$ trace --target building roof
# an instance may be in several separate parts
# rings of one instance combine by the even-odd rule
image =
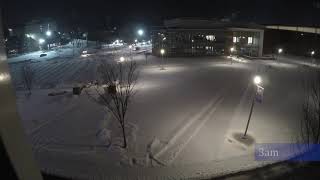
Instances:
[[[185,18],[178,18],[174,19],[166,20],[164,22],[164,26],[165,28],[174,29],[211,29],[230,28],[241,28],[260,29],[264,29],[265,27],[264,26],[253,23],[241,23],[226,21],[222,21],[211,19],[203,19]]]

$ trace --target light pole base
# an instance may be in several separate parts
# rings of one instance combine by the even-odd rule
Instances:
[[[241,138],[242,139],[246,140],[247,139],[249,138],[245,135],[242,135]]]

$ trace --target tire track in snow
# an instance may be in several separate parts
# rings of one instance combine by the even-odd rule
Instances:
[[[74,81],[79,82],[85,82],[87,79],[86,78],[88,74],[88,71],[89,73],[91,67],[93,63],[88,60],[87,59],[85,66],[83,66],[80,72],[76,78],[75,77]]]
[[[212,109],[200,123],[195,129],[189,137],[183,142],[177,146],[176,151],[173,151],[170,158],[168,162],[168,164],[171,164],[178,156],[189,143],[192,139],[193,137],[197,135],[200,130],[204,125],[214,114],[219,105],[221,104],[224,99],[224,97],[220,97],[218,101],[215,103],[213,108]]]
[[[54,67],[47,69],[49,70],[45,72],[38,81],[39,84],[48,83],[48,79],[49,81],[51,76],[51,78],[54,77],[55,73],[61,69],[59,68],[66,66],[67,62],[60,62],[62,63],[58,63],[58,65],[52,66]]]
[[[72,105],[66,109],[67,110],[63,112],[54,117],[53,119],[49,120],[46,121],[37,127],[27,132],[28,136],[30,137],[33,150],[35,154],[39,152],[40,152],[40,150],[46,147],[56,141],[54,137],[49,138],[47,137],[51,135],[46,134],[46,128],[50,128],[49,125],[53,122],[60,120],[67,114],[76,109],[77,106],[76,105]]]
[[[164,162],[173,162],[170,160],[165,160],[169,158],[164,157],[170,155],[170,159],[175,159],[175,158],[191,140],[199,131],[201,128],[210,117],[215,111],[216,109],[222,101],[223,100],[222,93],[225,89],[221,89],[213,99],[198,113],[193,117],[178,131],[170,138],[169,142],[156,153],[155,153],[154,157],[158,159],[165,159],[161,161]],[[191,131],[189,138],[185,141],[179,144],[177,144],[178,141],[182,139],[182,137],[187,137],[187,131]],[[177,149],[177,146],[179,150],[172,153],[172,149]],[[174,157],[171,156],[176,156]]]
[[[81,63],[82,62],[77,60],[75,61],[69,63],[71,64],[68,64],[68,67],[64,69],[64,72],[59,74],[61,75],[57,77],[58,80],[64,83],[65,83],[66,79],[67,79],[71,76],[72,76],[75,71],[77,71],[77,70],[79,67]]]
[[[62,82],[63,77],[67,75],[68,71],[67,70],[71,68],[74,63],[72,62],[68,62],[61,68],[59,68],[52,73],[48,78],[48,81],[53,84],[57,84]]]
[[[81,72],[80,69],[82,69],[85,64],[85,61],[80,61],[76,63],[73,63],[71,66],[73,67],[69,73],[63,78],[64,83],[68,83],[73,82],[74,79],[77,74],[77,73]]]
[[[85,72],[83,72],[87,67],[89,64],[89,62],[87,61],[82,61],[84,62],[80,64],[82,65],[78,68],[77,67],[77,72],[76,70],[70,78],[68,78],[69,83],[70,82],[79,82],[80,80],[80,76]]]
[[[46,74],[49,70],[53,68],[58,64],[54,63],[56,64],[52,64],[51,62],[43,62],[43,66],[41,66],[40,70],[36,72],[36,77],[35,79],[36,81],[42,78],[44,74]]]

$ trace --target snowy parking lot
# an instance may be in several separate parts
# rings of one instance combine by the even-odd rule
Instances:
[[[173,178],[190,178],[209,177],[260,166],[266,163],[254,161],[254,143],[289,143],[295,141],[299,131],[299,127],[303,97],[303,90],[301,83],[306,73],[305,66],[292,62],[288,58],[283,61],[276,62],[268,60],[247,61],[230,63],[230,59],[223,57],[164,58],[164,64],[165,70],[160,70],[160,64],[161,58],[149,56],[146,62],[144,55],[134,52],[133,59],[139,63],[140,76],[136,88],[137,92],[130,107],[127,122],[129,147],[125,150],[113,145],[121,141],[120,130],[117,123],[105,109],[94,102],[84,93],[79,96],[72,95],[72,85],[83,84],[94,81],[98,75],[96,71],[99,60],[115,61],[114,57],[129,56],[128,47],[116,50],[102,49],[88,57],[60,58],[31,62],[31,66],[35,74],[35,86],[30,98],[25,97],[20,72],[23,63],[10,64],[11,73],[16,90],[18,108],[27,134],[41,169],[47,172],[69,177],[104,179],[112,177],[131,179],[127,176],[123,178],[121,172],[125,171],[133,177],[144,177],[152,179],[156,177]],[[247,140],[242,140],[241,136],[245,129],[253,93],[253,88],[252,80],[254,75],[260,75],[263,81],[262,85],[265,90],[262,104],[257,103],[254,110],[249,128]],[[63,95],[48,97],[48,93],[66,91]],[[223,163],[230,164],[224,168]]]

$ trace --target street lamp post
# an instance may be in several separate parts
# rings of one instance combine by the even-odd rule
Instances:
[[[86,48],[88,45],[88,33],[84,33],[83,36],[84,37],[86,38]]]
[[[40,38],[38,41],[40,50],[42,50],[42,44],[46,41],[44,39]]]
[[[284,49],[280,48],[278,50],[278,55],[277,60],[279,61],[280,54],[284,51],[282,50]]]
[[[315,59],[313,57],[315,53],[315,51],[313,49],[310,54],[311,56],[312,65],[313,64],[315,64]]]
[[[161,66],[160,70],[165,70],[164,65],[164,58],[163,57],[165,53],[165,51],[166,50],[162,49],[160,51],[162,63],[161,62]]]
[[[49,39],[50,38],[52,34],[53,33],[49,30],[46,31],[46,35]],[[48,44],[48,50],[50,50],[50,41]]]
[[[257,94],[258,89],[258,85],[261,84],[262,80],[260,76],[255,76],[253,80],[255,86],[254,97],[253,95],[251,106],[249,115],[248,120],[246,126],[245,132],[244,133],[243,138],[246,138],[247,131],[248,129],[252,114],[255,103],[255,99]]]
[[[132,57],[132,50],[133,46],[131,45],[129,45],[130,55],[130,60],[134,59]]]
[[[233,47],[230,48],[230,53],[232,57],[234,50],[235,52],[235,48]],[[231,61],[231,66],[233,62],[232,63],[233,60],[231,56],[230,60],[231,60],[230,63]]]

